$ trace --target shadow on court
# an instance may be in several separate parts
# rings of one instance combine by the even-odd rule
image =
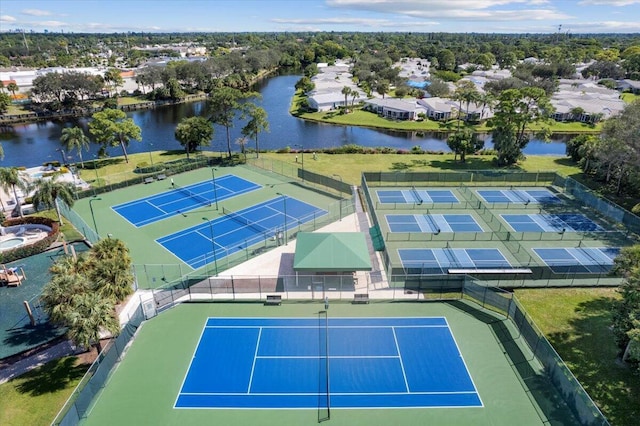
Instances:
[[[574,416],[570,416],[571,410],[564,402],[559,390],[556,388],[531,352],[521,336],[517,332],[510,320],[487,311],[480,310],[461,300],[446,301],[445,303],[459,310],[488,325],[501,347],[511,366],[517,373],[523,387],[536,407],[539,415],[547,424],[578,425],[582,424]]]

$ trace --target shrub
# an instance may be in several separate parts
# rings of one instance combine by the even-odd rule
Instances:
[[[10,250],[0,252],[0,262],[5,263],[35,255],[43,252],[49,248],[57,239],[59,232],[59,224],[55,221],[48,218],[35,216],[37,217],[19,218],[5,221],[1,224],[4,226],[14,226],[24,224],[40,224],[48,226],[52,229],[46,238],[30,244],[26,244]]]

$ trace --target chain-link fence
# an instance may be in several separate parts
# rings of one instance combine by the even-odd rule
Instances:
[[[91,366],[54,420],[51,424],[66,426],[77,425],[87,414],[95,400],[98,393],[104,388],[112,370],[121,360],[129,346],[129,342],[134,338],[136,331],[145,319],[143,305],[139,305],[130,317],[125,326],[121,329],[120,334],[103,348],[98,357]]]

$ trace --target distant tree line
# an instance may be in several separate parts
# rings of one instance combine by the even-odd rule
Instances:
[[[603,129],[600,135],[580,135],[567,141],[567,155],[580,164],[585,174],[602,183],[604,188],[620,197],[629,197],[639,199],[640,193],[640,101],[635,101],[634,103],[627,105],[621,114],[606,121],[603,125]],[[636,205],[633,209],[636,214],[640,214],[640,205]]]

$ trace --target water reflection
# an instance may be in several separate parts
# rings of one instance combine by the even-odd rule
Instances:
[[[259,135],[261,149],[275,150],[296,144],[303,145],[305,149],[316,149],[353,144],[370,147],[386,147],[409,150],[416,145],[426,151],[448,151],[445,134],[434,132],[402,132],[308,122],[289,115],[289,107],[299,75],[283,75],[267,79],[256,86],[263,98],[258,102],[268,113],[270,132]],[[5,156],[0,165],[4,166],[37,165],[58,157],[56,150],[62,147],[59,141],[63,127],[81,126],[87,131],[87,118],[81,118],[67,121],[51,121],[20,125],[0,127],[0,139],[3,144]],[[128,150],[131,154],[154,150],[173,150],[182,148],[174,136],[175,128],[182,118],[207,114],[206,102],[201,102],[159,107],[154,109],[135,111],[127,113],[142,130],[142,142],[131,141]],[[569,135],[555,137],[552,143],[534,140],[523,151],[527,154],[565,155],[565,142]],[[225,128],[215,125],[211,151],[225,151],[227,146]],[[230,130],[233,150],[238,151],[240,147],[234,143],[241,135],[242,121],[236,120]],[[83,158],[93,158],[100,148],[92,143],[89,153],[83,153]],[[119,147],[112,147],[108,149],[109,155],[121,155]],[[484,135],[486,149],[493,146],[489,135]]]

